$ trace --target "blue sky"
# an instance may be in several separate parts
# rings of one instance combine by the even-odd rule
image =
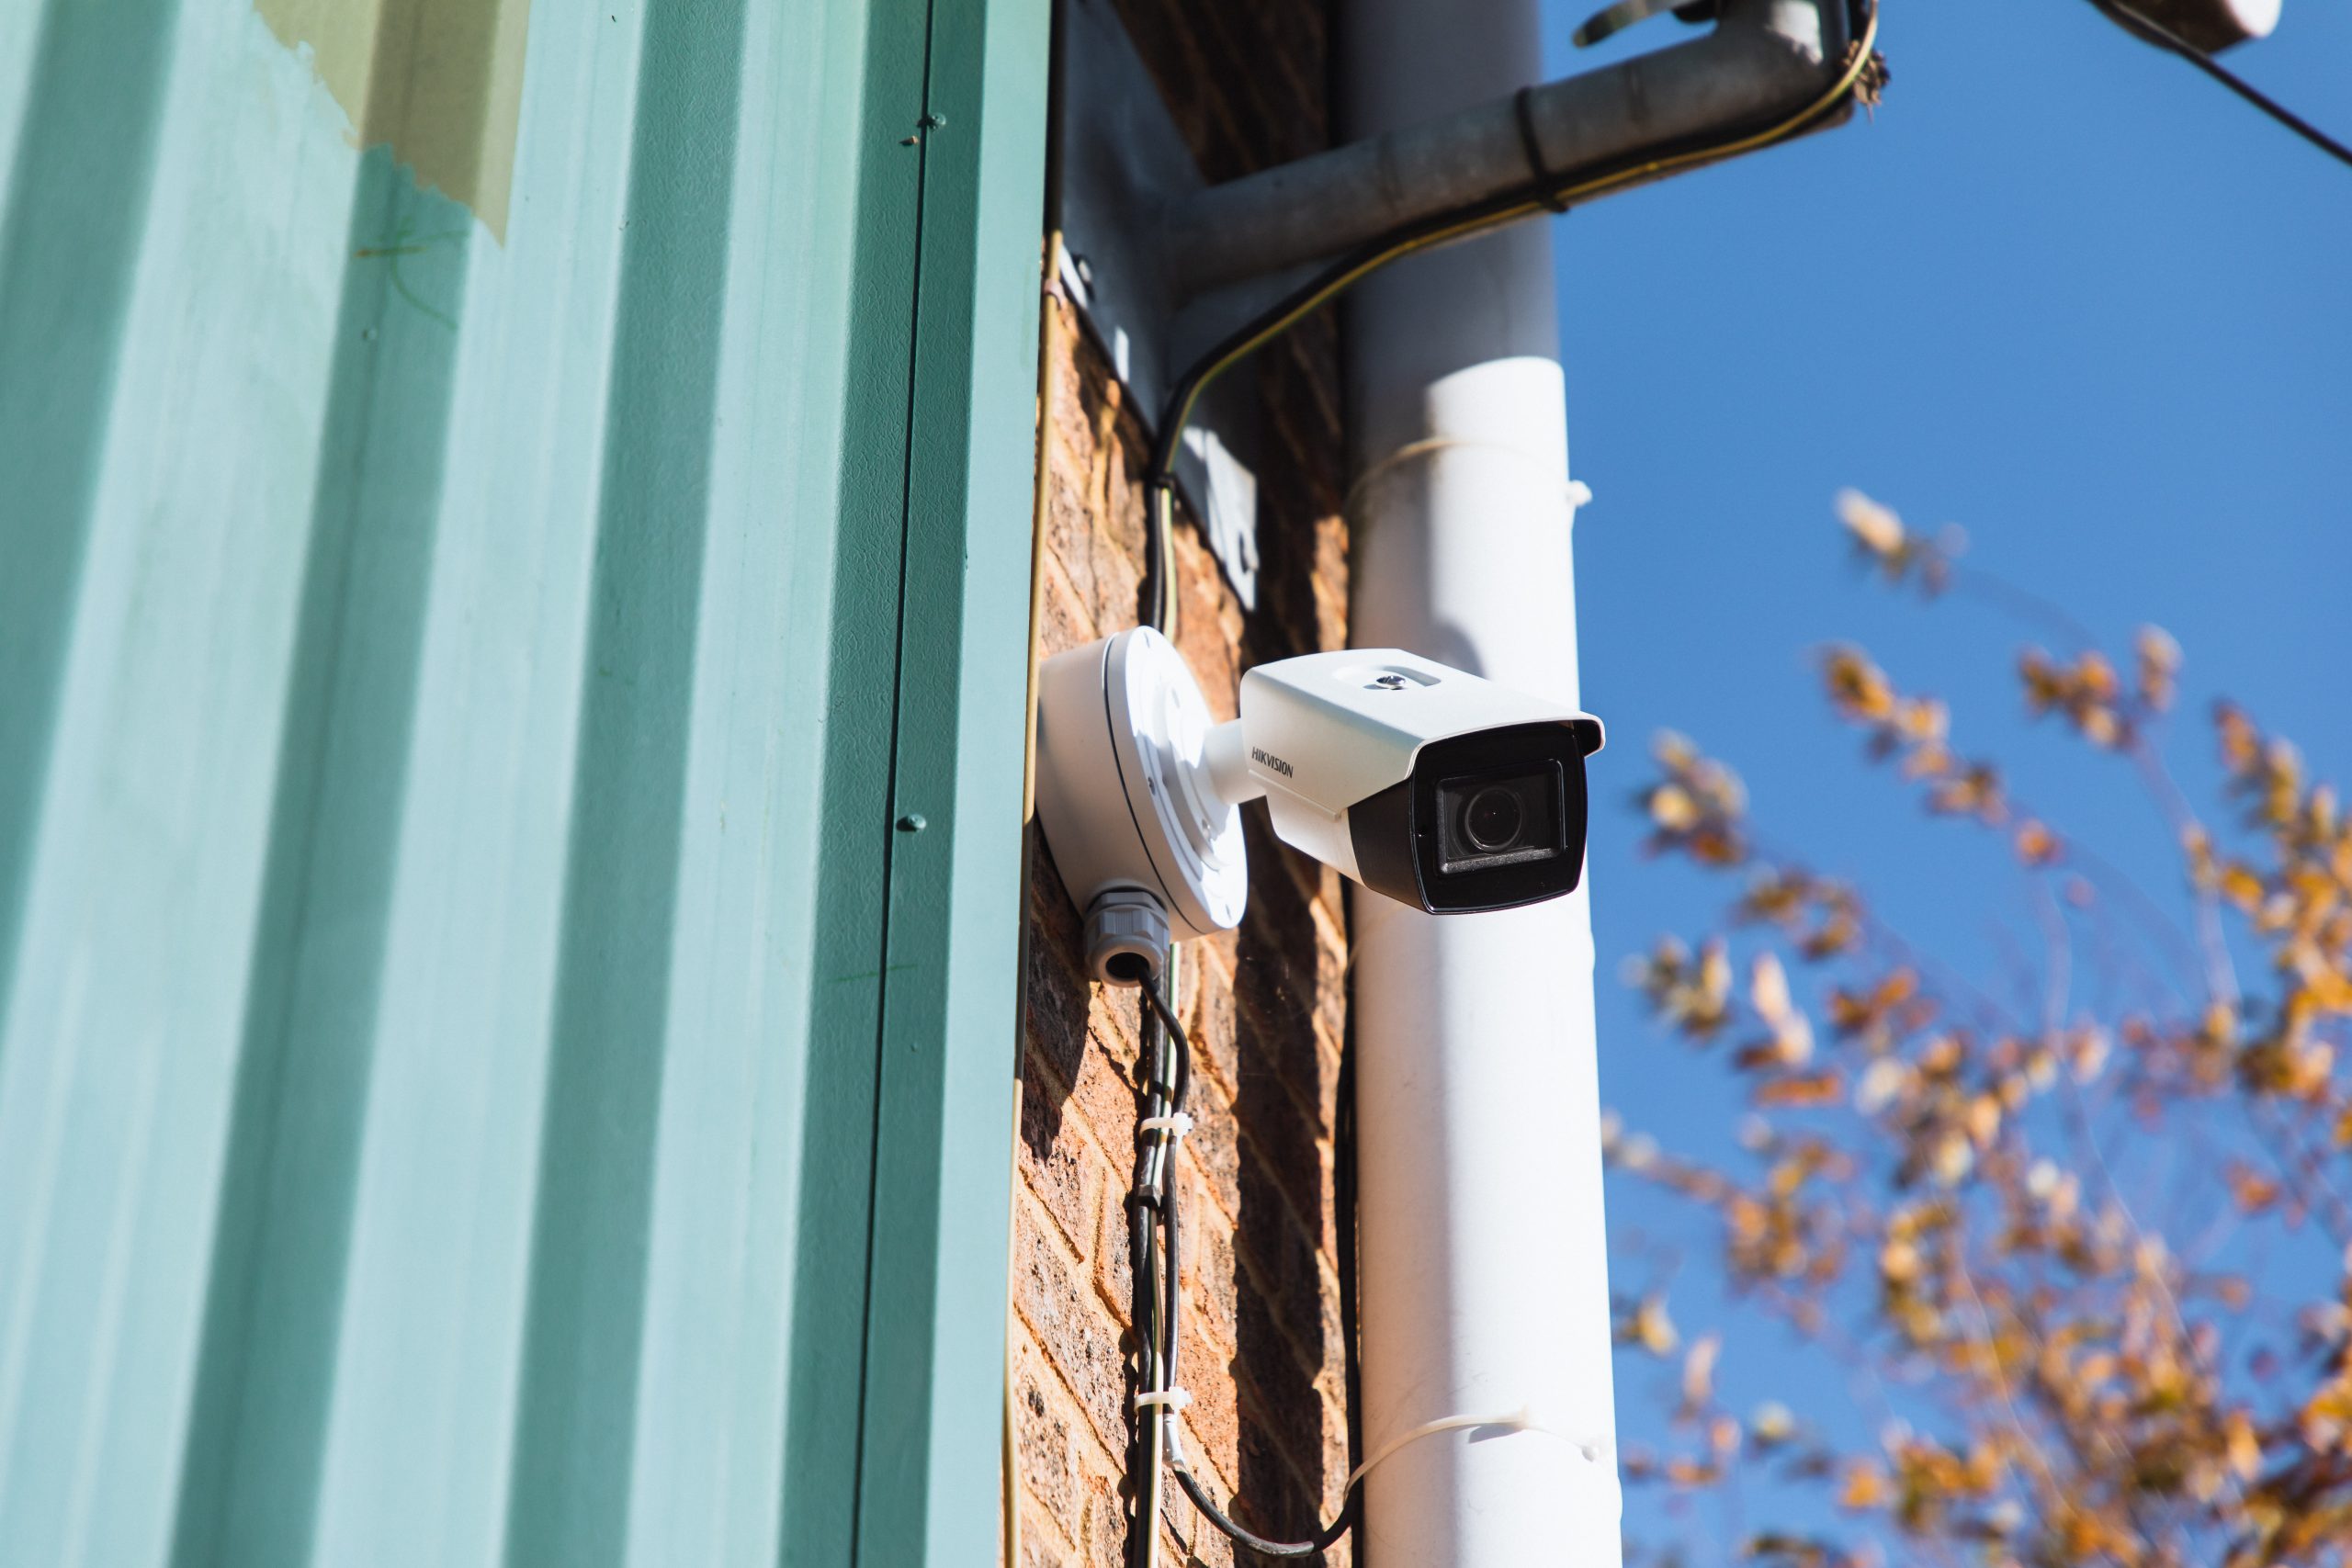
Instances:
[[[1555,225],[1573,468],[1597,496],[1577,525],[1580,639],[1587,705],[1610,723],[1613,746],[1599,761],[1591,866],[1600,945],[1604,1100],[1669,1145],[1720,1154],[1738,1110],[1719,1061],[1693,1056],[1650,1027],[1616,969],[1660,932],[1703,931],[1727,889],[1696,874],[1644,861],[1627,795],[1646,775],[1646,737],[1672,727],[1738,768],[1772,839],[1864,884],[1895,925],[1981,976],[1999,970],[2003,927],[2030,932],[2022,879],[1995,839],[1930,821],[1819,702],[1810,656],[1826,642],[1860,642],[1905,685],[1950,698],[1961,750],[1995,755],[2041,811],[2169,900],[2179,886],[2167,833],[2118,767],[2023,716],[2012,670],[2030,630],[1972,603],[1919,604],[1854,570],[1829,505],[1840,486],[1858,485],[1918,523],[1964,525],[1973,564],[2059,600],[2118,652],[2143,621],[2166,626],[2186,649],[2185,699],[2168,743],[2177,773],[2201,804],[2215,776],[2205,705],[2225,692],[2298,740],[2321,775],[2352,774],[2352,169],[2326,159],[2188,67],[2124,36],[2082,0],[1894,1],[1883,28],[1894,82],[1875,120],[1590,207]],[[2227,57],[2243,74],[2339,136],[2352,139],[2352,8],[2338,0],[2290,0],[2278,35]],[[1611,1220],[1683,1247],[1675,1308],[1687,1333],[1713,1318],[1700,1230],[1620,1182]],[[1723,1381],[1734,1402],[1781,1391],[1804,1364],[1752,1324],[1732,1333]],[[1694,1563],[1731,1560],[1712,1509],[1675,1521],[1635,1489],[1627,1517],[1643,1534],[1683,1540]],[[1589,54],[1567,47],[1581,5],[1550,16],[1555,75],[1681,36],[1663,18]],[[1647,1365],[1621,1362],[1621,1427],[1630,1441],[1659,1431]],[[1616,1283],[1638,1288],[1646,1266],[1621,1255]]]

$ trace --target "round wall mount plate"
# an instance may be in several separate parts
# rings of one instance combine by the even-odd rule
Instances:
[[[1037,807],[1049,847],[1074,902],[1083,910],[1106,891],[1136,888],[1160,898],[1179,936],[1204,935],[1238,925],[1247,897],[1246,850],[1238,810],[1211,788],[1203,752],[1213,721],[1197,682],[1179,652],[1158,631],[1142,626],[1053,657],[1039,672]]]

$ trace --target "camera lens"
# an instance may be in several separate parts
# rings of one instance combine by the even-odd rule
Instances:
[[[1464,809],[1463,825],[1465,838],[1478,850],[1493,853],[1512,847],[1523,830],[1525,818],[1521,803],[1515,790],[1500,785],[1490,785],[1476,792]]]
[[[1498,767],[1464,777],[1437,780],[1427,808],[1430,826],[1435,829],[1438,874],[1482,874],[1502,867],[1555,859],[1568,846],[1562,774],[1556,762],[1545,759],[1540,771],[1510,771]]]

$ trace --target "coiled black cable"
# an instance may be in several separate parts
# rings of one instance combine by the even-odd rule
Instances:
[[[1158,1184],[1140,1184],[1129,1199],[1131,1255],[1135,1261],[1134,1298],[1139,1325],[1148,1313],[1157,1320],[1143,1352],[1147,1393],[1165,1393],[1178,1387],[1181,1295],[1181,1236],[1170,1139],[1170,1158]],[[1178,1450],[1171,1450],[1170,1466],[1191,1502],[1214,1526],[1238,1544],[1269,1558],[1303,1558],[1321,1553],[1340,1539],[1354,1523],[1356,1493],[1352,1485],[1339,1517],[1304,1541],[1279,1541],[1261,1537],[1235,1522],[1211,1497]],[[1171,1047],[1168,1109],[1156,1114],[1182,1114],[1189,1089],[1192,1051],[1188,1035],[1153,977],[1146,974],[1138,980],[1148,1015]],[[1142,1214],[1157,1211],[1165,1239],[1153,1247]],[[1154,1380],[1149,1370],[1156,1361],[1159,1375]],[[1146,1421],[1166,1418],[1157,1412]],[[1150,1274],[1157,1269],[1159,1291]]]
[[[1171,1323],[1179,1295],[1177,1269],[1167,1267],[1165,1300],[1154,1287],[1162,1273],[1161,1235],[1173,1245],[1176,1235],[1173,1130],[1147,1128],[1139,1123],[1173,1115],[1189,1090],[1189,1050],[1169,1062],[1160,1014],[1147,1007],[1141,1018],[1141,1055],[1146,1082],[1136,1139],[1136,1180],[1126,1198],[1131,1280],[1130,1315],[1136,1337],[1136,1389],[1139,1395],[1173,1388],[1172,1372],[1163,1359],[1163,1323]],[[1135,1514],[1127,1549],[1128,1568],[1149,1568],[1157,1520],[1161,1439],[1167,1429],[1139,1404],[1130,1448],[1129,1473],[1142,1478],[1135,1489]],[[1143,960],[1125,957],[1113,962],[1119,976],[1158,989]]]

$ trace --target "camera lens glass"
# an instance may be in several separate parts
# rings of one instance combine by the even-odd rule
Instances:
[[[1554,858],[1567,848],[1563,777],[1560,765],[1548,760],[1531,772],[1524,764],[1438,782],[1435,799],[1440,872],[1449,874]]]
[[[1517,792],[1504,785],[1489,784],[1471,795],[1462,816],[1464,834],[1471,846],[1483,852],[1498,852],[1511,850],[1525,827],[1526,811]]]

